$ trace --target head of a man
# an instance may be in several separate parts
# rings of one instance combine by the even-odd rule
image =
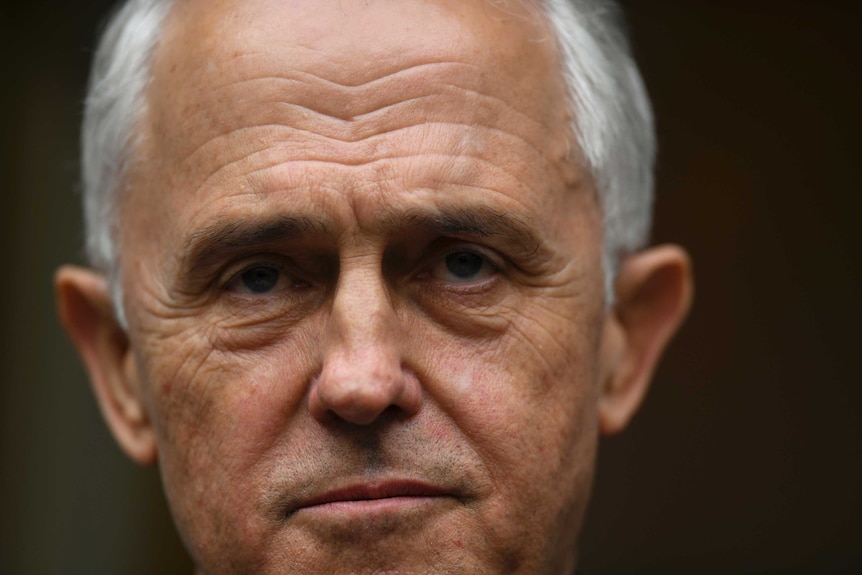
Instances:
[[[599,434],[621,430],[639,405],[662,350],[685,314],[690,297],[687,257],[672,245],[643,249],[650,218],[652,127],[640,81],[608,2],[449,0],[132,0],[116,15],[97,54],[84,137],[85,206],[93,270],[66,266],[56,275],[61,317],[85,360],[102,412],[122,448],[138,463],[158,465],[179,532],[201,573],[460,573],[563,574],[573,572]]]

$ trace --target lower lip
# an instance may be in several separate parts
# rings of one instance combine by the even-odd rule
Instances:
[[[357,500],[341,500],[313,505],[296,510],[300,514],[318,514],[340,516],[345,518],[354,517],[367,517],[401,513],[421,510],[449,499],[448,497],[438,496],[398,496],[377,499]]]

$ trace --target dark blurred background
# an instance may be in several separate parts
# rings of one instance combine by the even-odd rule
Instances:
[[[654,102],[661,145],[655,239],[687,245],[696,263],[697,295],[693,315],[668,354],[643,409],[625,435],[604,440],[583,549],[583,565],[590,575],[655,574],[862,574],[862,379],[857,361],[862,353],[862,210],[862,64],[862,8],[843,2],[716,2],[708,0],[625,1],[637,55]],[[82,235],[77,192],[77,135],[83,90],[97,25],[111,3],[106,0],[0,2],[0,201],[0,260],[7,270],[0,282],[0,574],[190,574],[190,565],[176,537],[159,488],[157,470],[137,468],[121,454],[102,423],[78,359],[56,322],[51,283],[53,270],[62,262],[81,262]]]

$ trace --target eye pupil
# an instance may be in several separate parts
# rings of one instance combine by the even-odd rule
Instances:
[[[481,272],[484,264],[484,260],[481,256],[467,252],[456,252],[446,256],[446,265],[448,270],[454,275],[460,278],[464,279],[472,277]]]
[[[275,288],[279,278],[279,271],[271,267],[257,267],[246,271],[240,276],[245,287],[252,293],[265,293]]]

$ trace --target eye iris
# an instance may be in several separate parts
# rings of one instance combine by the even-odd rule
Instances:
[[[244,272],[241,277],[244,285],[251,293],[265,293],[274,289],[278,281],[279,273],[277,269],[270,267],[257,267]]]
[[[455,276],[462,279],[467,279],[476,275],[482,270],[484,262],[482,257],[472,253],[466,252],[456,252],[446,256],[446,265],[448,270]]]

